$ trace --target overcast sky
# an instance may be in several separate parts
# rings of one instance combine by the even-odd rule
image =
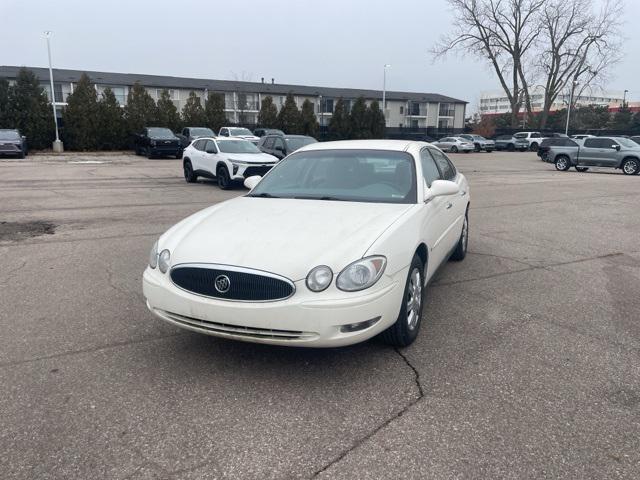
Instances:
[[[481,90],[493,90],[499,87],[489,68],[469,58],[452,57],[433,63],[428,51],[456,19],[443,0],[268,0],[179,0],[111,0],[105,3],[86,0],[0,0],[3,20],[0,30],[0,65],[46,66],[47,61],[43,30],[52,30],[53,67],[105,71],[259,81],[261,76],[282,83],[381,89],[383,64],[392,64],[387,76],[387,89],[440,93],[469,101],[475,111]],[[626,36],[624,61],[617,66],[609,90],[630,89],[630,98],[640,100],[640,28],[631,28],[640,16],[640,0],[626,0]]]

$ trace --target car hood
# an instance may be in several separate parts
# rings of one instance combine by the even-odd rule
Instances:
[[[263,153],[250,153],[246,154],[234,153],[225,153],[225,155],[229,160],[233,160],[241,162],[262,164],[265,163],[273,163],[279,161],[276,157],[269,154]]]
[[[267,271],[285,276],[294,281],[305,278],[310,269],[318,265],[329,265],[336,274],[350,263],[362,257],[375,240],[395,221],[413,206],[408,204],[384,204],[376,203],[239,197],[201,211],[182,221],[162,236],[159,242],[159,249],[170,249],[172,266],[183,263],[212,263],[239,266]]]
[[[22,140],[16,139],[5,139],[7,140],[0,139],[0,144],[3,144],[8,145],[6,144],[20,145],[22,144]]]

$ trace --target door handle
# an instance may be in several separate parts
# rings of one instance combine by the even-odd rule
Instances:
[[[452,208],[453,204],[450,202],[446,205],[446,209],[448,209]]]
[[[467,192],[463,190],[463,191],[460,192],[461,197],[462,196],[465,196]]]

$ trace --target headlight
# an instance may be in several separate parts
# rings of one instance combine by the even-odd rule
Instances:
[[[331,269],[327,266],[322,265],[316,267],[311,270],[307,276],[306,280],[306,284],[309,289],[314,292],[320,292],[326,289],[330,284],[333,278],[333,273]]]
[[[169,268],[170,264],[170,254],[169,250],[165,249],[160,254],[158,258],[158,264],[159,268],[162,273],[166,273]]]
[[[157,268],[158,260],[158,250],[157,252],[158,246],[158,242],[156,241],[153,246],[150,253],[149,262],[149,266],[153,269]]]
[[[370,287],[376,283],[383,274],[386,264],[386,258],[383,256],[371,256],[354,262],[343,269],[338,276],[336,281],[336,285],[340,290],[347,291],[359,291]]]

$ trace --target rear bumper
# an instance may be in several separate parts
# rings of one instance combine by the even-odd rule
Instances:
[[[304,280],[296,282],[297,292],[287,300],[260,303],[227,301],[195,295],[178,288],[171,281],[168,275],[147,268],[143,276],[143,292],[149,309],[156,317],[181,328],[213,336],[251,342],[279,345],[313,347],[338,347],[362,342],[380,333],[395,322],[400,309],[408,267],[391,277],[384,275],[374,291],[346,293],[331,287],[326,291],[317,294],[309,291],[304,284]],[[376,320],[371,326],[354,332],[341,332],[343,325]]]

